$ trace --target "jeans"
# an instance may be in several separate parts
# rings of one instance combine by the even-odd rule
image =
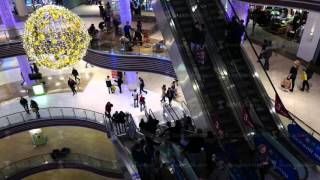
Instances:
[[[144,91],[144,86],[141,86],[140,84],[140,94],[142,94],[142,92],[146,93],[147,95],[147,91],[145,89]]]
[[[138,107],[138,99],[134,99],[134,107]]]

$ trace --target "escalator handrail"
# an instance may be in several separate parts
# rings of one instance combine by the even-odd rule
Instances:
[[[220,57],[212,58],[213,54],[214,53],[208,53],[209,56],[211,60],[212,64],[214,64],[217,69],[218,73],[222,76],[222,80],[220,80],[224,93],[225,93],[228,100],[232,107],[232,111],[237,120],[238,123],[241,130],[244,135],[244,138],[250,143],[248,144],[252,146],[253,142],[252,136],[247,136],[254,130],[243,125],[242,121],[242,117],[241,102],[238,97],[240,96],[235,88],[234,83],[231,79],[227,73],[226,68]],[[217,46],[213,37],[211,36],[207,36],[206,39],[205,44],[212,49],[216,49]],[[195,3],[195,5],[199,3],[192,0],[189,0],[189,4],[191,8]],[[199,14],[195,18],[199,19],[203,22],[205,22],[204,18],[198,13]],[[194,14],[197,14],[196,12],[195,10]]]
[[[185,45],[187,42],[186,40],[175,27],[172,27],[172,29],[176,35],[177,36],[183,38],[175,38],[176,42],[178,40],[181,42],[176,44],[181,52],[182,51],[181,55],[188,59],[190,59],[192,60],[188,62],[184,62],[185,64],[188,63],[193,68],[187,68],[187,69],[190,79],[194,84],[194,88],[200,89],[200,87],[204,87],[203,83],[200,80],[199,82],[200,77],[198,77],[196,76],[200,74],[199,73],[194,62],[194,58],[193,58],[189,49],[185,47]],[[205,115],[208,119],[208,120],[212,119],[212,117],[209,112],[210,106],[211,106],[204,98],[201,94],[202,93],[197,93],[197,94],[202,105],[202,109],[204,109]],[[166,9],[165,12],[170,13],[168,15],[174,22],[174,17],[171,12],[170,7],[168,7],[167,1],[163,0],[159,0],[159,1],[162,5],[162,8],[164,5]],[[211,126],[212,128],[213,126],[212,122],[209,122]],[[177,25],[177,23],[173,23],[175,24],[176,27]]]
[[[291,154],[285,153],[287,154],[282,154],[285,155],[288,159],[289,160],[290,158],[290,161],[299,173],[299,175],[303,175],[302,179],[306,178],[308,175],[306,174],[308,174],[305,166],[303,166],[303,169],[298,165],[299,161]],[[268,104],[270,108],[270,104],[273,106],[270,101],[268,96],[260,79],[255,78],[255,80],[257,84],[259,89],[263,94],[266,99],[266,102],[270,102]],[[281,132],[285,134],[286,133],[287,133],[284,128],[280,128],[284,126],[283,125],[279,118],[275,113],[271,113],[276,119],[279,126],[278,127]],[[255,49],[252,42],[248,36],[248,35],[245,29],[245,34],[257,57],[261,66],[262,66],[261,58],[260,58]],[[231,0],[227,0],[234,14],[237,18],[239,20],[240,20],[233,6],[230,1]],[[267,72],[263,69],[275,92],[277,95],[277,92]],[[252,72],[254,72],[252,65],[247,60],[246,62]],[[281,149],[285,148],[281,146],[273,146],[275,147],[279,150],[283,152]],[[221,1],[219,1],[220,6],[221,5]],[[226,9],[222,8],[224,11],[225,13],[225,10]],[[287,150],[284,151],[288,152]],[[290,142],[289,139],[288,142]]]
[[[302,125],[307,127],[307,128],[311,130],[311,134],[314,138],[314,134],[315,134],[319,137],[317,138],[316,139],[320,140],[319,138],[320,138],[320,133],[315,130],[311,127],[298,117],[294,114],[292,112],[288,111],[289,115],[294,119],[287,119],[291,122],[300,126],[299,124],[301,123]],[[270,99],[274,104],[275,102],[275,100],[270,97]]]
[[[176,121],[176,120],[173,115],[168,108],[169,105],[168,104],[164,104],[163,107],[164,112],[168,112],[166,113],[169,114],[174,122]]]

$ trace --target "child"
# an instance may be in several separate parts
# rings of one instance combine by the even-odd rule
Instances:
[[[146,108],[145,97],[142,96],[144,95],[141,95],[139,100],[140,104],[140,109],[141,113],[143,109],[144,110]]]
[[[301,78],[303,82],[302,84],[302,88],[299,90],[304,91],[306,86],[307,86],[306,90],[309,91],[309,87],[308,76],[306,70],[307,69],[303,69],[302,75]]]

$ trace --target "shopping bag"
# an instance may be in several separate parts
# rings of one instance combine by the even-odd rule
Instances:
[[[116,89],[115,85],[112,85],[111,87],[111,91],[113,94],[116,90]]]
[[[291,84],[292,86],[291,78],[290,80],[287,76],[286,79],[285,77],[281,83],[281,87],[285,89],[291,89]]]

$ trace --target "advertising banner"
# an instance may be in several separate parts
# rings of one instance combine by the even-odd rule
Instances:
[[[289,124],[288,127],[288,131],[290,135],[290,138],[296,146],[300,149],[308,156],[319,164],[320,164],[320,142],[304,130],[298,125],[296,124]]]

